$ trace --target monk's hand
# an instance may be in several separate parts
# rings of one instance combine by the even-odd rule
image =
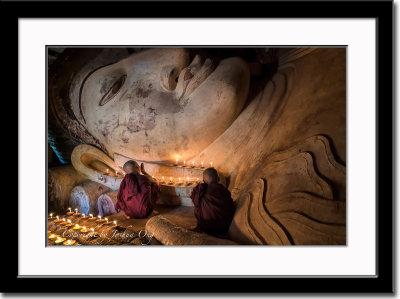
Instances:
[[[147,174],[147,173],[144,168],[144,164],[142,162],[141,164],[141,170],[142,174]]]

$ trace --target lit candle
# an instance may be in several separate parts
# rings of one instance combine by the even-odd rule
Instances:
[[[210,162],[210,167],[212,167],[213,163],[214,162]]]
[[[88,232],[88,230],[84,225],[80,231],[83,232]]]
[[[194,167],[195,163],[196,162],[192,161],[192,167]]]
[[[92,232],[94,232],[94,228],[90,228]]]
[[[118,227],[117,223],[118,222],[114,220],[113,222],[114,226],[112,227]]]
[[[170,178],[170,184],[172,184],[173,183],[172,178],[171,176]]]
[[[108,175],[109,172],[109,169],[107,167],[106,171]]]
[[[164,182],[164,176],[162,176],[162,182]]]
[[[53,221],[57,223],[62,221],[62,219],[59,219],[59,216],[56,216],[57,219]]]
[[[118,173],[116,169],[115,173],[116,177]]]
[[[196,181],[199,182],[199,178],[197,176]]]
[[[50,214],[50,218],[54,218],[52,217],[53,215],[51,212]]]
[[[75,210],[75,215],[78,216],[81,214],[79,213],[77,207]]]
[[[205,167],[203,165],[203,160],[201,163],[201,168]]]
[[[65,238],[57,237],[57,239],[55,241],[56,244],[60,243],[66,240]]]
[[[64,225],[67,227],[69,227],[73,225],[70,219],[67,220],[68,223]]]
[[[186,161],[184,159],[184,166],[186,166]]]
[[[190,184],[190,179],[191,178],[187,177],[187,184]]]
[[[74,224],[76,225],[72,228],[76,230],[82,228],[78,225],[80,224]]]
[[[176,159],[176,165],[178,165],[178,159]]]
[[[57,235],[53,234],[52,234],[47,238],[52,239],[53,239],[57,237]]]
[[[93,220],[97,218],[93,217],[93,214],[89,214],[90,216],[89,220]]]
[[[67,212],[67,215],[71,215],[74,214],[71,209],[72,208],[68,208],[69,210],[69,212]]]
[[[181,178],[179,176],[179,185],[180,183]]]
[[[73,240],[68,240],[64,242],[63,241],[63,245],[68,245],[66,246],[71,245],[72,245],[77,241]]]

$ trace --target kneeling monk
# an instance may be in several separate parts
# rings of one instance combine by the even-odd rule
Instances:
[[[220,185],[217,171],[213,168],[207,168],[203,173],[203,178],[204,182],[197,185],[193,189],[191,196],[194,206],[194,213],[197,220],[197,228],[211,235],[217,235],[227,233],[235,212],[235,206],[229,190],[221,184]]]
[[[130,160],[124,164],[123,168],[126,174],[120,185],[117,196],[117,201],[115,205],[116,212],[124,211],[127,219],[134,218],[139,219],[148,217],[152,213],[159,194],[160,188],[159,184],[145,171],[142,163],[140,168],[136,161]]]

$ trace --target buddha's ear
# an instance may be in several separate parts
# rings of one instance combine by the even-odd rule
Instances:
[[[85,144],[80,144],[73,149],[71,156],[71,160],[72,164],[76,171],[77,171],[91,180],[102,184],[107,186],[113,190],[118,190],[118,189],[123,178],[123,174],[124,172],[121,166],[118,165],[109,157],[101,150],[91,145]]]

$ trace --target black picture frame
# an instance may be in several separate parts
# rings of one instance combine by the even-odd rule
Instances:
[[[2,270],[1,291],[7,293],[59,293],[59,286],[67,285],[75,287],[61,290],[65,293],[89,293],[96,291],[91,286],[98,284],[102,293],[207,293],[393,293],[393,264],[395,251],[393,247],[393,177],[392,136],[393,78],[392,74],[393,52],[392,25],[393,1],[237,1],[233,2],[217,1],[210,2],[152,1],[143,2],[123,1],[98,2],[90,1],[53,2],[17,1],[0,3],[2,32],[8,34],[7,45],[2,47],[3,57],[8,57],[7,71],[2,72],[3,86],[8,86],[5,97],[10,98],[8,105],[18,110],[18,18],[147,18],[151,17],[194,18],[224,18],[228,17],[251,18],[375,18],[377,38],[376,47],[377,58],[376,131],[376,186],[377,240],[376,247],[377,275],[373,277],[341,277],[285,277],[258,278],[254,277],[245,278],[193,277],[141,277],[133,278],[117,277],[113,278],[99,277],[26,277],[22,278],[18,276],[18,233],[9,233],[6,240],[2,238],[3,255],[11,264]],[[5,201],[5,211],[18,211],[18,202],[13,194],[14,200]],[[18,219],[14,213],[4,213],[3,221],[18,226]],[[17,134],[9,132],[9,139],[18,144]],[[43,200],[33,196],[32,200]],[[25,187],[18,185],[19,190]]]

